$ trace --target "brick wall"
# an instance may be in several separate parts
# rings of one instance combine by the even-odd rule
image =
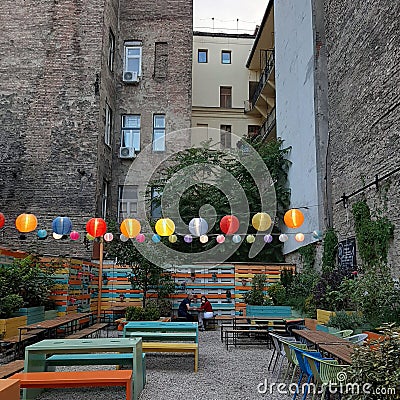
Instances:
[[[351,204],[365,196],[372,210],[381,209],[384,215],[388,216],[396,226],[395,237],[390,249],[389,260],[396,275],[400,276],[400,250],[397,244],[400,238],[398,227],[400,221],[399,180],[400,174],[396,173],[381,183],[388,186],[387,194],[372,187],[361,195],[349,198],[349,210],[345,209],[342,204],[334,204],[344,193],[349,194],[355,191],[374,180],[376,174],[382,176],[398,167],[400,160],[400,112],[400,77],[398,66],[400,56],[399,25],[400,3],[389,0],[360,0],[350,1],[326,0],[325,4],[328,59],[329,104],[329,123],[334,225],[342,239],[354,235],[354,225],[351,212]]]

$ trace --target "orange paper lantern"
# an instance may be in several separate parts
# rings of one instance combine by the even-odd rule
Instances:
[[[302,212],[300,210],[296,209],[290,209],[285,213],[284,217],[284,221],[287,227],[290,228],[298,228],[303,224],[304,220],[304,216]]]
[[[94,238],[103,236],[106,232],[107,230],[107,226],[105,221],[101,218],[92,218],[87,222],[86,226],[86,230],[89,234],[90,236],[94,237]]]
[[[25,214],[25,213],[18,216],[15,222],[16,229],[20,232],[23,233],[27,233],[32,231],[36,229],[37,225],[37,219],[35,215],[31,214]]]
[[[130,238],[134,238],[140,233],[141,227],[140,223],[138,220],[131,218],[122,221],[121,225],[120,223],[120,228],[121,232],[125,237]]]

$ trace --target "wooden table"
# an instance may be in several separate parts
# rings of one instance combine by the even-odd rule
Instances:
[[[320,344],[319,347],[320,350],[327,353],[331,356],[340,360],[346,363],[347,364],[352,364],[352,359],[351,357],[353,353],[354,348],[354,344],[353,344],[349,342],[346,344]]]
[[[92,319],[93,313],[75,313],[58,317],[54,319],[42,321],[41,322],[19,327],[19,337],[21,338],[23,329],[27,332],[38,329],[44,329],[45,333],[44,336],[48,338],[57,338],[57,328],[62,326],[66,326],[66,331],[72,333],[78,328],[79,322],[80,319],[88,317]]]
[[[134,399],[137,399],[143,387],[142,339],[138,338],[129,339],[127,338],[102,338],[100,339],[54,339],[44,340],[25,348],[25,355],[24,372],[44,372],[46,368],[45,363],[47,356],[58,354],[80,354],[101,353],[105,352],[110,353],[133,353],[133,370],[134,374],[133,381],[133,387]],[[40,393],[40,389],[24,389],[24,400],[32,400]]]
[[[316,331],[302,330],[293,329],[293,334],[304,339],[308,342],[314,344],[318,349],[321,344],[347,344],[350,342],[342,338],[337,337],[329,333],[320,331]]]

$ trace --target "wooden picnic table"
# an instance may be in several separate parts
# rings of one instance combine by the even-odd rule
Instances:
[[[79,313],[69,314],[55,318],[56,319],[47,320],[32,324],[19,327],[19,335],[20,339],[24,330],[27,332],[38,329],[45,330],[44,336],[48,338],[57,338],[57,329],[62,326],[66,326],[66,331],[72,333],[77,329],[79,320],[85,318],[92,318],[93,313]]]
[[[318,349],[320,345],[325,344],[335,345],[338,344],[347,344],[350,342],[342,338],[337,337],[329,333],[321,331],[315,331],[303,330],[293,329],[292,331],[294,335],[304,339],[308,342],[314,344]]]
[[[334,357],[346,363],[347,364],[352,364],[352,359],[351,357],[353,353],[354,348],[354,344],[353,344],[349,342],[346,344],[320,344],[319,347],[320,350],[329,354],[329,355]]]

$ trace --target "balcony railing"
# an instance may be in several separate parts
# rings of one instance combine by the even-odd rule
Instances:
[[[275,106],[268,115],[261,128],[260,129],[260,135],[262,138],[264,140],[274,128],[276,124],[276,111]]]
[[[264,57],[262,57],[262,64],[266,64],[262,71],[257,87],[250,101],[249,107],[251,107],[249,110],[253,109],[259,97],[269,78],[273,68],[275,64],[274,55],[274,50],[263,50]],[[246,110],[246,104],[245,107]]]

